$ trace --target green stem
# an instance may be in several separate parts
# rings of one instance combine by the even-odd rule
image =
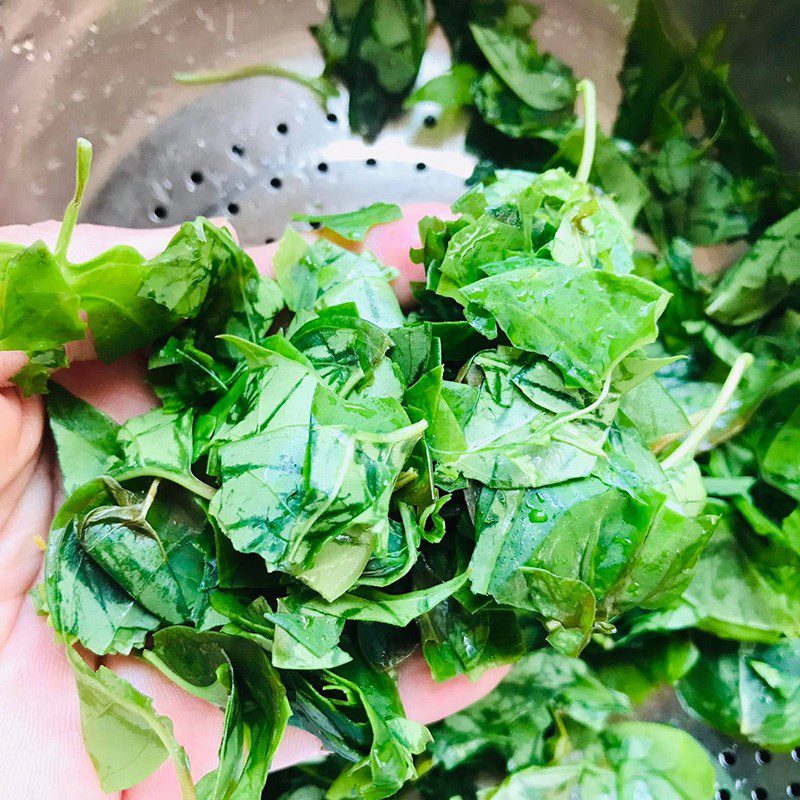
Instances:
[[[156,478],[152,483],[142,504],[141,509],[141,514],[143,519],[146,519],[147,514],[155,499],[161,479]]]
[[[590,404],[584,408],[573,411],[562,417],[557,418],[556,422],[559,426],[578,418],[588,415],[598,408],[607,397],[609,393],[612,379],[612,374],[613,370],[610,370],[605,380],[600,393],[596,399]]]
[[[65,211],[54,254],[59,261],[65,261],[67,252],[77,220],[86,186],[89,178],[92,160],[92,144],[84,138],[78,138],[77,142],[76,167],[76,183],[74,196],[68,205]]]
[[[203,482],[190,473],[175,473],[151,467],[146,467],[139,469],[129,470],[115,475],[116,480],[123,481],[144,477],[150,477],[164,479],[181,486],[191,492],[209,501],[217,492],[216,488]]]
[[[204,85],[231,82],[253,77],[266,76],[284,78],[295,82],[315,93],[323,104],[329,99],[338,95],[338,90],[330,81],[323,77],[312,78],[273,64],[257,64],[226,70],[200,70],[192,72],[173,72],[173,78],[179,83],[187,85]]]
[[[576,179],[584,183],[588,182],[593,162],[596,144],[597,126],[596,87],[590,79],[584,79],[576,85],[582,95],[584,115],[584,130],[583,145],[580,163],[576,173]]]
[[[745,371],[753,362],[753,356],[749,353],[742,353],[736,359],[715,401],[684,441],[660,463],[664,471],[679,465],[684,459],[692,459],[697,449],[706,437],[721,414],[725,411],[737,388]]]

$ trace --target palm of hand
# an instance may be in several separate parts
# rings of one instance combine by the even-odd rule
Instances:
[[[52,631],[36,614],[27,593],[41,577],[43,555],[35,537],[46,538],[52,516],[60,501],[57,461],[46,436],[44,405],[40,397],[24,398],[7,380],[25,363],[14,353],[0,353],[0,417],[0,777],[7,796],[38,800],[92,800],[111,797],[102,792],[83,745],[74,680],[61,645],[55,642]],[[222,718],[219,710],[176,687],[151,667],[131,657],[110,656],[101,661],[153,699],[157,710],[173,720],[177,739],[185,746],[196,781],[216,765]],[[134,354],[107,366],[91,360],[91,348],[82,343],[71,354],[74,365],[58,378],[65,387],[121,422],[154,406],[155,402],[144,381],[144,360]],[[474,683],[459,678],[442,685],[434,684],[422,659],[412,657],[400,671],[400,688],[409,716],[421,722],[431,722],[472,703],[496,685],[504,671],[493,670]],[[413,268],[406,254],[415,237],[416,221],[425,214],[443,214],[443,208],[431,204],[408,208],[404,220],[373,230],[367,245],[403,273],[397,293],[407,300],[407,282]],[[133,245],[147,255],[155,254],[168,240],[170,231],[126,231],[79,225],[73,240],[72,255],[78,261],[121,241]],[[168,800],[180,794],[171,763],[166,763],[143,783],[122,793],[120,800]],[[317,739],[302,731],[289,728],[275,758],[274,768],[312,758],[321,751]],[[0,229],[0,241],[31,242],[40,237],[52,245],[58,233],[58,224],[48,222],[38,226]],[[251,253],[259,266],[269,268],[273,250],[266,246]],[[101,659],[88,653],[88,662],[95,668]]]

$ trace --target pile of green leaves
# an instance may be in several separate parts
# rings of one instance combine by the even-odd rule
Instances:
[[[396,274],[372,255],[287,231],[277,251],[274,280],[262,276],[227,232],[202,219],[186,224],[154,260],[118,246],[81,265],[66,258],[91,160],[87,143],[79,144],[77,189],[55,249],[0,244],[0,348],[25,350],[30,362],[15,379],[26,392],[45,391],[67,499],[53,521],[39,600],[76,670],[86,743],[106,791],[133,786],[170,756],[188,798],[257,800],[273,754],[288,722],[318,735],[332,757],[271,779],[270,795],[295,800],[392,797],[411,781],[423,798],[611,798],[708,800],[715,780],[707,756],[687,735],[664,726],[622,721],[653,688],[673,683],[688,710],[727,734],[782,751],[800,745],[795,719],[800,711],[800,499],[798,382],[800,374],[800,208],[767,140],[735,100],[714,57],[713,41],[675,46],[659,5],[643,0],[629,42],[615,139],[594,130],[593,89],[531,41],[531,7],[513,2],[452,4],[434,3],[453,50],[454,69],[413,96],[473,106],[475,147],[498,142],[508,168],[486,161],[448,220],[425,218],[415,259],[426,268],[413,313],[403,314],[390,285]],[[337,3],[317,35],[338,74],[353,82],[352,61],[390,77],[370,78],[357,114],[397,107],[417,74],[383,47],[418,57],[420,15],[409,4]],[[147,697],[104,668],[92,672],[73,647],[77,642],[97,654],[135,654],[226,714],[218,768],[193,786],[185,754]],[[64,344],[84,336],[88,327],[103,361],[144,346],[150,350],[149,377],[161,407],[119,425],[47,380],[66,360]],[[429,730],[407,718],[397,690],[396,669],[417,651],[439,681],[521,661],[494,695]],[[380,205],[311,220],[358,242],[370,226],[397,217],[397,207]],[[735,241],[741,254],[720,278],[695,269],[692,246]],[[383,13],[407,20],[408,37],[391,37]],[[646,253],[634,250],[637,227],[655,242]],[[518,141],[534,171],[520,169],[511,140]],[[585,124],[574,115],[575,93],[583,90]],[[389,105],[367,94],[391,88]]]

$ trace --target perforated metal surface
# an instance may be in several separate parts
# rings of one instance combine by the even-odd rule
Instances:
[[[76,3],[45,2],[37,18],[34,0],[7,0],[15,12],[0,20],[0,42],[5,27],[11,47],[0,98],[18,119],[0,132],[8,158],[8,186],[17,186],[13,211],[0,196],[0,218],[7,222],[58,216],[71,190],[71,175],[64,167],[71,159],[75,136],[88,135],[96,144],[95,178],[84,218],[97,223],[142,227],[175,224],[199,214],[230,217],[245,245],[278,239],[293,212],[342,212],[380,199],[403,203],[427,200],[450,201],[460,194],[474,161],[463,152],[463,120],[434,106],[421,106],[388,127],[373,147],[351,137],[346,125],[346,96],[335,101],[325,112],[306,91],[286,81],[263,77],[225,86],[192,89],[174,86],[168,78],[173,70],[270,59],[311,74],[320,71],[320,59],[306,26],[322,17],[324,4],[309,0],[220,0],[205,7],[196,0],[146,0],[138,17],[129,3],[92,0]],[[601,98],[600,121],[612,119],[616,100],[615,77],[621,57],[624,28],[616,11],[630,12],[630,1],[608,4],[598,0],[547,0],[537,33],[544,46],[596,80]],[[800,753],[776,755],[728,740],[687,715],[670,691],[645,704],[641,716],[687,729],[701,741],[718,764],[717,800],[763,800],[800,796]],[[424,60],[421,81],[442,72],[450,61],[442,40],[435,37]],[[26,206],[22,186],[35,194]],[[25,69],[12,69],[24,59]]]
[[[405,204],[419,199],[449,201],[463,191],[464,179],[470,172],[475,161],[463,154],[463,132],[458,115],[441,115],[434,107],[418,109],[401,122],[388,128],[376,144],[369,146],[350,136],[346,123],[346,97],[337,98],[327,110],[320,107],[305,89],[292,83],[271,78],[258,78],[213,88],[159,126],[119,164],[86,212],[94,222],[138,227],[179,222],[199,214],[230,217],[244,243],[259,243],[279,237],[293,212],[345,211],[381,199]],[[426,66],[433,75],[445,68],[444,48],[434,48],[429,53]]]

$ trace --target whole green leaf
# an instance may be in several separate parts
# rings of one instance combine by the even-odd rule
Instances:
[[[489,593],[499,601],[536,612],[562,628],[577,631],[568,637],[560,633],[555,643],[572,654],[585,643],[589,624],[585,615],[593,611],[592,628],[603,627],[620,613],[635,606],[660,607],[677,598],[689,582],[692,570],[714,528],[711,519],[686,517],[665,503],[665,496],[651,487],[640,488],[635,497],[625,491],[609,488],[593,477],[529,491],[491,491],[484,488],[476,510],[477,545],[472,559],[472,589],[477,593]]]
[[[650,377],[631,389],[620,399],[620,410],[634,426],[641,437],[650,447],[658,450],[663,442],[687,432],[691,426],[689,419],[679,404],[657,377]]]
[[[325,382],[338,393],[345,396],[376,383],[376,373],[393,341],[380,328],[361,318],[351,305],[326,308],[319,314],[303,320],[299,314],[287,334],[292,345],[305,355]]]
[[[506,333],[515,347],[546,356],[562,370],[568,385],[581,387],[596,395],[600,393],[604,381],[610,370],[627,355],[656,338],[658,318],[666,305],[668,296],[652,283],[631,275],[620,275],[553,264],[549,266],[515,269],[486,278],[463,288],[467,317],[474,326],[490,335],[496,335],[498,326]]]
[[[786,751],[800,744],[800,735],[794,722],[800,701],[800,645],[797,639],[788,638],[774,644],[707,643],[701,647],[701,656],[694,667],[678,684],[679,697],[694,715],[726,735],[746,740],[777,751]]]
[[[507,136],[517,139],[539,138],[555,143],[559,142],[570,131],[573,121],[572,103],[553,109],[531,106],[523,100],[492,71],[485,73],[472,83],[472,99],[477,110],[485,122]],[[564,73],[569,74],[564,67]]]
[[[368,206],[360,208],[351,212],[325,215],[305,214],[294,214],[292,220],[314,222],[348,240],[353,241],[363,241],[368,231],[374,226],[391,222],[402,218],[401,208],[395,204],[377,202]]]
[[[371,410],[357,404],[345,406],[326,402],[318,406],[314,416],[324,424],[289,425],[224,445],[220,450],[222,487],[212,503],[211,513],[239,551],[260,553],[269,566],[294,574],[331,601],[354,585],[376,547],[382,548],[388,536],[388,506],[394,483],[411,450],[424,430],[424,425],[408,425],[406,415],[397,407],[400,415],[379,404]]]
[[[572,105],[575,97],[575,84],[570,70],[562,63],[551,57],[540,56],[533,41],[511,34],[507,34],[492,28],[472,23],[470,29],[476,42],[493,69],[518,97],[534,109],[553,111]]]
[[[175,412],[157,408],[129,420],[120,428],[117,439],[117,445],[121,454],[120,462],[114,473],[128,478],[146,476],[164,478],[180,485],[201,497],[210,498],[214,493],[214,489],[196,478],[191,471],[193,456],[193,411],[189,409]]]
[[[430,444],[437,461],[437,475],[460,475],[494,488],[523,488],[541,486],[589,474],[602,450],[608,423],[616,405],[611,401],[596,413],[581,416],[580,411],[591,403],[589,396],[568,389],[558,372],[546,362],[506,348],[499,348],[497,352],[487,351],[476,355],[465,377],[467,389],[455,384],[442,384],[440,401],[430,397],[422,413],[429,423]],[[446,402],[463,434],[463,444],[450,432],[451,420],[445,416],[442,401]],[[421,387],[415,386],[408,393],[415,398]]]
[[[208,601],[207,571],[213,558],[213,536],[204,511],[196,499],[182,490],[159,486],[154,498],[150,495],[144,500],[149,504],[146,508],[137,496],[126,496],[119,505],[105,505],[92,509],[81,520],[77,531],[81,546],[88,556],[145,608],[166,622],[173,624],[198,620]]]
[[[116,792],[130,788],[152,774],[168,757],[172,758],[177,771],[183,800],[194,800],[196,794],[189,770],[187,754],[174,738],[172,722],[155,711],[151,699],[138,691],[129,683],[102,665],[95,671],[90,668],[72,647],[67,646],[67,656],[76,678],[80,707],[82,733],[87,750],[99,777],[102,789],[107,792]]]
[[[214,226],[200,217],[197,221],[184,223],[169,243],[163,252],[150,261],[148,272],[141,288],[142,295],[173,311],[178,317],[189,318],[196,316],[202,307],[214,283],[223,271],[229,269],[228,262],[233,253],[233,240],[227,232]]]
[[[67,342],[83,339],[85,335],[85,324],[80,317],[80,300],[65,278],[63,266],[40,240],[17,253],[4,265],[0,280],[0,350],[47,350],[59,348]],[[34,283],[30,277],[37,276]]]
[[[178,316],[197,320],[192,326],[196,343],[203,349],[230,358],[238,353],[228,349],[227,341],[215,339],[221,334],[235,335],[256,342],[266,337],[275,316],[284,304],[274,280],[259,275],[251,258],[240,248],[226,229],[217,227],[200,216],[195,221],[184,223],[163,252],[147,263],[147,273],[139,293],[169,309]]]
[[[756,537],[746,531],[731,509],[723,509],[721,522],[699,560],[692,582],[683,593],[682,601],[690,607],[696,616],[694,626],[720,637],[751,641],[774,641],[782,635],[800,637],[800,597],[793,577],[797,568],[797,561],[771,557]]]
[[[281,335],[276,335],[264,340],[260,346],[235,337],[228,338],[230,345],[240,350],[250,368],[240,374],[229,390],[195,425],[195,436],[200,430],[206,439],[203,450],[210,450],[209,473],[216,474],[216,450],[222,445],[262,432],[268,427],[278,428],[288,425],[308,423],[313,399],[323,380],[308,358]]]
[[[88,649],[97,654],[116,653],[128,654],[133,649],[143,647],[147,634],[159,628],[159,620],[141,606],[95,563],[84,550],[78,535],[78,526],[83,516],[93,509],[111,501],[104,482],[95,480],[75,491],[57,513],[53,521],[47,547],[44,580],[48,612],[55,631],[66,637],[75,637]]]
[[[30,362],[12,379],[28,394],[46,391],[47,381],[54,370],[69,364],[64,348],[66,342],[84,339],[86,326],[80,315],[80,300],[65,278],[63,264],[53,256],[43,242],[39,241],[23,249],[16,250],[6,263],[0,264],[0,350],[24,350],[27,354]],[[37,276],[35,282],[30,281],[33,275]]]

